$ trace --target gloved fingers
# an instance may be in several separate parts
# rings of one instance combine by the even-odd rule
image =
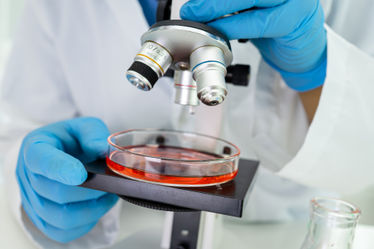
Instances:
[[[85,117],[81,118],[77,118],[48,125],[33,131],[24,139],[24,147],[27,152],[28,147],[38,143],[46,143],[71,155],[79,159],[84,162],[88,162],[104,156],[107,151],[107,137],[109,136],[109,132],[105,124],[99,119],[91,117]]]
[[[99,198],[107,193],[100,191],[96,190],[88,189],[82,187],[66,185],[49,179],[45,177],[31,172],[26,169],[26,173],[32,187],[37,194],[42,197],[56,203],[60,204],[64,204],[73,202],[84,201]]]
[[[87,177],[87,173],[82,163],[77,159],[62,151],[47,143],[39,142],[35,143],[32,143],[28,145],[24,152],[24,162],[26,167],[32,172],[46,177],[64,184],[71,185],[79,185],[85,181]]]
[[[21,162],[21,164],[19,163],[16,169],[16,174],[18,182],[21,192],[21,196],[22,196],[27,199],[27,200],[30,204],[32,206],[35,208],[39,208],[39,207],[43,206],[42,199],[40,199],[38,195],[34,192],[31,186],[28,178],[25,171],[25,168]]]
[[[72,229],[66,230],[60,229],[53,226],[47,223],[39,217],[36,214],[28,201],[23,194],[21,195],[22,205],[25,212],[28,216],[34,225],[44,234],[51,239],[62,243],[66,243],[78,238],[86,234],[95,226],[97,222],[96,222]]]
[[[71,229],[90,224],[97,221],[106,213],[113,207],[118,199],[118,196],[111,194],[105,194],[105,195],[97,199],[86,201],[70,203],[61,205],[50,201],[45,199],[43,201],[43,205],[35,208],[36,213],[45,221],[51,225],[61,229]]]
[[[22,187],[20,187],[21,191],[21,199],[23,208],[29,218],[38,229],[43,232],[46,230],[46,226],[47,227],[45,222],[37,216],[31,205],[27,199],[27,198],[24,192],[24,188],[23,190]]]
[[[276,7],[271,8],[252,10],[248,11],[235,15],[227,17],[208,23],[208,25],[213,27],[227,35],[229,39],[246,39],[265,38],[269,38],[280,37],[289,34],[295,27],[296,19],[292,21],[284,20],[280,20],[284,5]]]
[[[110,134],[106,126],[100,119],[91,117],[85,117],[73,119],[68,123],[70,128],[70,132],[78,141],[82,149],[84,154],[91,160],[93,160],[99,157],[103,157],[107,152],[108,148],[107,139]]]
[[[184,19],[201,22],[208,22],[228,14],[232,14],[236,12],[246,10],[255,7],[272,7],[277,6],[287,1],[288,0],[229,0],[231,1],[223,0],[190,0],[181,7],[180,14],[183,20]]]
[[[71,229],[90,224],[98,220],[115,204],[118,199],[118,196],[111,194],[106,194],[98,198],[93,200],[69,203],[61,205],[43,198],[33,191],[30,183],[23,166],[19,165],[16,170],[17,176],[22,194],[30,204],[35,213],[46,222],[51,225],[61,229]]]
[[[52,226],[48,224],[46,224],[46,228],[44,232],[45,235],[50,238],[61,243],[67,243],[81,237],[91,231],[97,223],[97,220],[96,222],[86,225],[72,229],[66,230],[60,229]]]

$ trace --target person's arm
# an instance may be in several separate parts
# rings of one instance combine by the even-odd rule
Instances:
[[[319,102],[323,86],[321,86],[319,87],[309,91],[299,93],[299,96],[303,105],[309,122],[311,123],[313,119],[317,109]]]

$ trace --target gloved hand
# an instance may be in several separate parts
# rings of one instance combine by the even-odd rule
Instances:
[[[323,26],[324,22],[324,15],[319,0],[190,0],[180,9],[180,14],[183,19],[207,23],[218,30],[227,35],[229,39],[250,39],[259,50],[267,63],[280,72],[287,84],[292,88],[298,91],[307,91],[316,88],[324,83],[326,72],[326,50],[327,46],[325,30]],[[240,13],[219,19],[218,18],[236,12]]]
[[[103,122],[95,118],[79,118],[52,124],[35,130],[24,138],[19,155],[16,173],[20,189],[23,208],[35,226],[51,239],[61,242],[69,242],[89,232],[103,215],[115,204],[119,197],[99,191],[87,189],[75,186],[84,182],[87,177],[87,173],[82,163],[91,161],[103,156],[107,150],[107,138],[109,134],[108,130]]]

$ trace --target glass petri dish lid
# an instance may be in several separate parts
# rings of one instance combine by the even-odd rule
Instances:
[[[222,139],[201,134],[188,132],[167,130],[147,129],[135,129],[116,133],[108,137],[109,151],[106,160],[107,165],[110,170],[125,177],[141,181],[154,183],[163,185],[185,187],[193,187],[210,186],[224,183],[234,179],[238,171],[238,163],[240,152],[239,148],[233,144]]]

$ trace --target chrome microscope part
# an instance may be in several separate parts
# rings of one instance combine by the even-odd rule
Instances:
[[[195,80],[193,80],[192,76],[192,72],[188,70],[176,70],[174,75],[175,91],[175,103],[182,105],[191,106],[198,106],[199,104],[199,100],[197,96],[197,86]]]
[[[164,75],[168,68],[175,69],[175,85],[176,91],[175,102],[182,105],[193,106],[198,105],[199,100],[208,105],[216,105],[223,102],[227,94],[227,90],[225,80],[226,72],[226,67],[230,65],[232,61],[232,54],[230,44],[227,38],[218,31],[204,24],[182,20],[168,20],[159,22],[154,25],[145,33],[141,36],[142,48],[135,58],[133,63],[127,71],[127,77],[130,82],[138,88],[146,91],[152,89],[157,80]]]
[[[226,67],[223,52],[220,48],[213,46],[206,46],[196,49],[190,56],[190,60],[191,70],[193,74],[193,78],[196,82],[197,86],[197,95],[200,100],[205,104],[211,106],[217,105],[223,102],[227,94],[225,78],[226,72],[227,74]]]

